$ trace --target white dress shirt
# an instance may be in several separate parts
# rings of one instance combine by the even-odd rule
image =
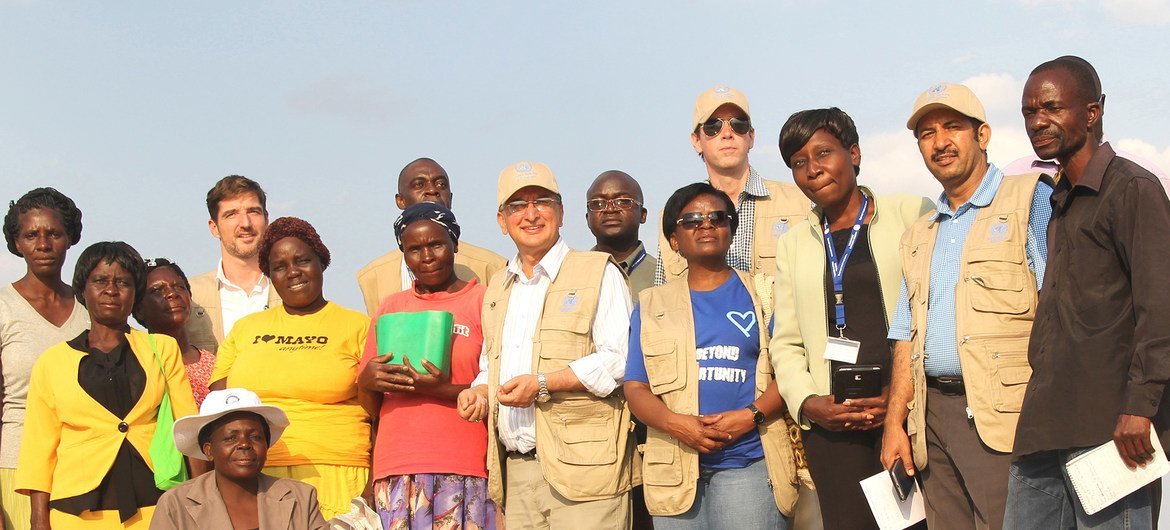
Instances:
[[[499,384],[503,384],[515,377],[532,373],[532,344],[542,313],[546,294],[570,249],[561,238],[535,266],[532,278],[524,276],[518,256],[508,262],[507,273],[515,277],[510,293],[500,341],[501,361]],[[591,334],[596,351],[570,363],[569,367],[587,390],[599,397],[606,397],[623,382],[628,346],[629,324],[632,305],[625,279],[619,269],[611,263],[604,270],[596,313]],[[497,427],[500,440],[508,451],[527,452],[536,448],[535,411],[533,404],[523,408],[500,405]],[[488,362],[486,349],[481,353],[480,364],[481,370],[471,386],[488,384]]]
[[[400,278],[401,290],[404,291],[412,289],[415,278],[412,272],[406,264],[404,257],[400,259]]]
[[[250,292],[246,292],[240,287],[231,282],[224,274],[221,260],[216,270],[223,324],[223,335],[226,337],[236,322],[247,315],[267,309],[269,296],[270,282],[267,276],[263,275]]]

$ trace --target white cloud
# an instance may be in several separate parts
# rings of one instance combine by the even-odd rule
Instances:
[[[1170,25],[1170,0],[1101,0],[1100,4],[1108,13],[1123,23],[1144,26],[1161,26]]]
[[[1005,119],[1009,116],[1019,116],[1023,82],[1012,75],[1007,73],[986,73],[970,77],[960,82],[971,89],[980,100],[988,114],[989,122],[993,122],[997,119]]]

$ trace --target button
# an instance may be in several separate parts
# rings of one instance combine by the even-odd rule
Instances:
[[[120,422],[117,427],[119,432],[126,433],[129,429],[129,425],[125,422]]]

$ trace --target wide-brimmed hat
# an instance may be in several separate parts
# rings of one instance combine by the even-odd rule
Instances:
[[[198,439],[200,431],[209,424],[226,415],[237,412],[252,412],[261,416],[268,424],[271,437],[268,444],[275,443],[289,424],[287,416],[283,410],[275,406],[262,404],[260,398],[252,391],[240,387],[222,390],[212,391],[204,399],[198,415],[184,417],[176,420],[173,426],[174,441],[178,450],[188,456],[204,460],[209,460],[203,453]]]

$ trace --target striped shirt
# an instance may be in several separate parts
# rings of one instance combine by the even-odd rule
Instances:
[[[931,256],[927,320],[924,341],[926,375],[934,377],[945,376],[956,377],[961,376],[955,315],[955,288],[958,283],[963,250],[968,233],[978,214],[979,209],[990,205],[1004,177],[1003,173],[995,165],[991,165],[972,197],[953,211],[944,192],[935,203],[937,211],[931,219],[938,221],[935,247]],[[1047,255],[1047,225],[1052,213],[1050,199],[1052,188],[1044,179],[1037,183],[1031,204],[1025,248],[1029,267],[1035,275],[1038,290],[1042,284]],[[910,341],[911,313],[905,279],[903,279],[895,314],[891,322],[888,336],[889,340]]]

